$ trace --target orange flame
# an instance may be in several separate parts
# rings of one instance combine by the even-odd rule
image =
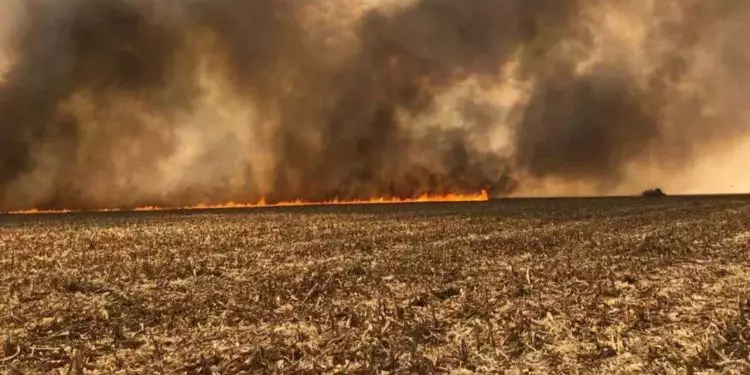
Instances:
[[[357,205],[380,204],[400,204],[419,203],[442,202],[476,202],[489,200],[489,194],[484,190],[477,194],[457,194],[435,195],[424,194],[416,198],[375,198],[363,200],[335,200],[319,202],[298,200],[294,201],[287,201],[268,204],[264,197],[255,203],[241,203],[229,202],[222,204],[199,204],[192,206],[179,207],[159,206],[146,206],[129,209],[106,209],[90,210],[85,212],[134,212],[157,211],[180,210],[207,210],[274,207],[326,206],[335,205]],[[69,209],[50,210],[36,209],[9,211],[7,214],[22,215],[45,214],[60,214],[76,212],[82,212]]]

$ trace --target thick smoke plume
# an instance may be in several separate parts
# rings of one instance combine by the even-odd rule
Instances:
[[[571,191],[565,186],[583,186],[586,192],[609,193],[634,185],[647,170],[667,179],[705,156],[734,145],[747,134],[748,116],[744,96],[750,85],[750,52],[743,38],[750,33],[750,3],[730,0],[633,1],[629,2],[557,0],[420,0],[374,5],[341,0],[201,0],[183,1],[131,0],[4,0],[0,7],[7,22],[0,29],[0,211],[30,208],[107,208],[152,205],[181,206],[206,203],[302,200],[358,199],[476,192],[487,188],[495,194]]]

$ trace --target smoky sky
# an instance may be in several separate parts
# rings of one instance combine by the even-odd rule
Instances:
[[[543,0],[419,0],[403,4],[357,9],[355,2],[298,0],[203,0],[181,1],[129,0],[38,0],[14,8],[9,16],[19,20],[6,33],[6,70],[0,84],[0,210],[35,208],[113,208],[149,205],[182,206],[202,203],[350,199],[491,191],[494,195],[521,194],[526,180],[585,181],[605,192],[634,177],[627,173],[635,165],[655,165],[676,171],[706,152],[724,147],[747,133],[747,115],[743,98],[749,83],[750,54],[743,36],[749,33],[750,7],[743,2],[683,0],[667,4],[646,0],[617,4],[605,1]]]

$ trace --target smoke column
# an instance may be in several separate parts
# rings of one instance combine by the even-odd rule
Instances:
[[[606,194],[641,189],[645,183],[679,184],[694,166],[714,154],[740,148],[749,131],[745,95],[750,84],[750,52],[745,39],[750,33],[750,3],[730,0],[631,1],[627,2],[568,0],[416,0],[409,2],[281,0],[203,0],[181,1],[131,0],[2,0],[3,25],[0,29],[0,211],[34,208],[123,208],[150,205],[175,206],[259,201],[358,199],[475,192],[488,188],[495,194]]]

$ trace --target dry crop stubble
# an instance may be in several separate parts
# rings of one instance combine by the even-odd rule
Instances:
[[[749,257],[750,197],[695,197],[652,200],[634,199],[512,200],[486,203],[294,208],[220,211],[44,215],[0,217],[0,296],[0,334],[3,340],[0,369],[9,373],[164,373],[187,374],[294,373],[436,373],[444,372],[569,373],[744,373],[750,370],[746,338],[750,337],[750,261]]]

